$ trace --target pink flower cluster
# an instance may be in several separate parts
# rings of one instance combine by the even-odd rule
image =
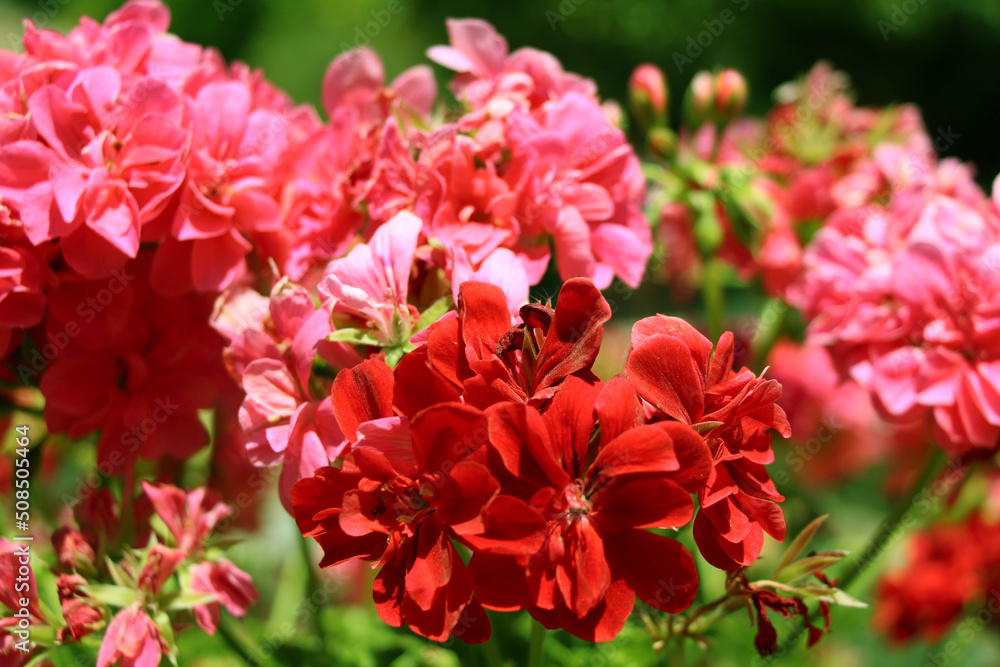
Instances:
[[[1000,436],[1000,218],[996,201],[986,197],[972,179],[969,168],[953,160],[934,161],[925,152],[884,144],[844,176],[833,192],[835,208],[805,253],[802,292],[796,299],[809,320],[808,340],[829,347],[844,372],[870,392],[877,410],[891,421],[930,418],[937,442],[957,453],[977,448],[994,449]]]

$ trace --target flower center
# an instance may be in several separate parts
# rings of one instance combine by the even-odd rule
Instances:
[[[564,495],[568,507],[566,511],[573,518],[589,514],[592,508],[590,503],[585,494],[583,481],[578,479],[564,488]]]

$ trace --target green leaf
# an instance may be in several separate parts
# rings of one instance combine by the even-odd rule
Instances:
[[[839,589],[834,589],[832,595],[828,596],[831,603],[846,607],[859,608],[868,608],[867,604],[859,600]]]
[[[218,598],[216,594],[196,591],[186,590],[169,598],[165,603],[166,610],[175,611],[191,609],[197,606],[216,602]]]
[[[451,307],[451,297],[445,296],[432,303],[421,315],[416,325],[414,333],[423,330],[446,314]]]
[[[126,607],[142,600],[142,595],[137,591],[133,589],[120,586],[100,584],[90,584],[81,588],[92,597],[111,606],[118,607]]]
[[[49,624],[55,627],[61,627],[65,625],[61,610],[61,602],[58,596],[58,589],[55,576],[44,562],[36,556],[36,552],[31,549],[30,554],[31,565],[36,584],[41,611]]]
[[[169,648],[168,657],[171,663],[176,667],[177,663],[177,648],[173,628],[171,624],[170,619],[166,612],[161,610],[157,613],[153,619],[159,629],[164,640]]]
[[[343,342],[360,345],[379,346],[380,342],[371,333],[354,328],[345,328],[333,332],[326,337],[326,340],[333,342]]]
[[[808,575],[817,570],[821,571],[837,563],[847,556],[849,552],[843,551],[828,551],[798,560],[782,569],[780,573],[780,580],[787,582],[792,582],[803,577]]]
[[[823,515],[814,520],[802,530],[789,546],[778,562],[772,576],[779,578],[782,569],[788,566],[798,558],[817,531],[827,519],[829,515]]]
[[[404,344],[389,348],[384,348],[385,358],[385,362],[390,368],[394,369],[404,355],[416,348],[408,343],[404,343]]]
[[[701,435],[704,435],[723,425],[725,422],[715,421],[705,421],[690,425],[691,428]]]

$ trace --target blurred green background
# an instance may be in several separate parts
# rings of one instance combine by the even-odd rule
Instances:
[[[526,44],[554,52],[569,69],[595,78],[605,96],[623,100],[628,75],[635,64],[648,60],[660,64],[671,78],[674,105],[696,69],[735,66],[745,72],[751,84],[751,112],[766,110],[773,87],[806,71],[817,59],[826,58],[851,75],[861,103],[878,105],[909,101],[920,105],[932,136],[940,129],[957,136],[944,152],[973,162],[979,168],[979,180],[987,185],[1000,168],[994,128],[1000,113],[994,68],[1000,59],[1000,3],[989,0],[586,0],[516,0],[475,3],[444,0],[166,0],[174,15],[172,31],[187,40],[216,47],[229,59],[240,59],[265,70],[268,77],[301,102],[318,102],[321,77],[329,61],[346,46],[366,39],[383,55],[389,76],[423,61],[426,47],[446,41],[445,17],[477,15],[492,21],[515,49]],[[11,34],[19,35],[21,17],[34,15],[60,29],[68,28],[82,13],[101,18],[121,4],[120,0],[0,0],[0,26],[4,47],[10,48]],[[673,54],[691,55],[694,61],[678,68]],[[719,18],[727,9],[732,22],[722,23]],[[384,28],[373,20],[391,16]],[[390,5],[401,8],[397,15],[386,12]]]
[[[994,125],[1000,116],[994,69],[1000,57],[1000,3],[989,0],[618,0],[516,0],[481,4],[444,0],[166,0],[173,12],[172,31],[186,40],[216,47],[227,57],[264,69],[269,79],[302,102],[318,103],[322,75],[330,60],[346,48],[366,41],[383,56],[389,77],[414,64],[425,63],[425,48],[446,41],[445,17],[478,15],[493,22],[514,48],[528,45],[554,52],[568,69],[595,78],[604,96],[623,100],[629,73],[638,62],[657,62],[670,77],[675,113],[684,87],[697,70],[731,66],[743,70],[751,84],[751,113],[765,112],[774,87],[807,71],[818,59],[828,59],[851,76],[859,101],[870,106],[912,101],[922,109],[930,135],[947,134],[955,139],[942,152],[973,162],[985,187],[1000,169]],[[248,621],[248,631],[263,637],[296,613],[307,576],[298,559],[288,553],[297,538],[290,520],[272,503],[259,531],[235,549],[233,559],[253,573],[265,597]],[[828,512],[832,516],[816,547],[859,551],[888,509],[880,488],[884,467],[831,490],[781,489],[790,497],[784,505],[792,534],[818,514]],[[370,609],[324,607],[318,618],[331,637],[345,637],[341,664],[432,665],[476,664],[476,652],[439,650],[403,631],[392,631],[376,621]],[[807,655],[801,646],[777,665],[934,665],[941,648],[918,644],[899,652],[871,635],[868,610],[836,609],[833,634]],[[0,0],[0,36],[3,48],[13,48],[20,39],[22,17],[35,15],[37,23],[61,30],[69,29],[83,13],[99,19],[122,4],[117,0]],[[559,665],[639,665],[658,660],[639,624],[630,624],[619,641],[596,650],[561,633],[548,644],[547,657]],[[746,665],[752,655],[752,633],[743,614],[737,613],[718,627],[710,665]],[[193,632],[182,639],[182,664],[229,665],[218,642]],[[977,635],[950,664],[1000,665],[1000,639],[991,631]],[[505,617],[496,628],[506,655],[517,655],[528,633],[523,615]],[[853,593],[868,600],[877,565],[859,583]],[[290,633],[287,651],[316,640],[307,633]],[[900,562],[902,540],[894,544],[880,565]],[[711,573],[705,589],[721,587],[721,574]],[[764,557],[773,563],[780,551],[771,543]],[[643,299],[643,314],[663,309]],[[705,657],[692,650],[688,657],[697,665]],[[777,620],[780,635],[792,625]],[[437,68],[442,84],[449,75]]]

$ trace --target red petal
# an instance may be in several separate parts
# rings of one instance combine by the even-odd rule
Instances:
[[[594,425],[594,405],[602,389],[572,375],[562,384],[549,404],[543,416],[551,441],[551,447],[562,467],[574,477],[582,476],[585,464],[588,444]]]
[[[546,425],[538,411],[533,407],[522,404],[505,403],[497,405],[489,411],[489,440],[492,449],[498,453],[505,468],[517,478],[536,487],[552,486],[559,489],[565,487],[570,481],[569,475],[556,461]]]
[[[575,278],[565,282],[560,291],[552,322],[538,356],[539,363],[535,372],[534,393],[558,383],[571,374],[592,367],[599,350],[603,334],[603,324],[611,318],[611,309],[601,294],[589,279]]]
[[[392,406],[394,379],[392,370],[380,359],[372,358],[364,361],[353,368],[341,370],[331,385],[331,395],[338,424],[349,441],[356,442],[358,425],[369,420],[393,416]]]
[[[564,605],[559,604],[555,610],[551,611],[534,608],[530,610],[531,615],[548,629],[563,629],[577,637],[588,641],[599,642],[610,641],[618,637],[634,607],[635,595],[622,578],[613,581],[602,601],[585,617],[579,618]]]
[[[432,367],[428,358],[428,348],[425,346],[403,356],[395,370],[396,382],[392,402],[404,415],[412,416],[421,410],[436,404],[460,400],[460,393],[451,382]]]
[[[461,322],[461,338],[470,361],[474,359],[483,360],[495,356],[496,345],[502,335],[511,328],[511,319],[503,290],[494,285],[473,281],[464,282],[460,287],[458,305]]]
[[[602,443],[606,444],[625,431],[643,424],[645,417],[641,402],[630,380],[625,375],[619,375],[605,384],[597,400],[595,408],[600,425]]]
[[[626,363],[626,372],[634,384],[638,394],[662,412],[680,421],[690,424],[701,420],[704,410],[705,380],[690,349],[680,339],[660,334],[646,339],[633,348]]]
[[[459,534],[468,533],[482,533],[485,529],[485,520],[483,515],[487,504],[500,489],[500,485],[483,464],[468,461],[459,461],[451,470],[440,489],[435,493],[434,504],[438,519]]]
[[[691,494],[669,480],[661,479],[640,479],[621,483],[612,483],[597,493],[594,499],[594,519],[599,522],[603,529],[620,530],[627,527],[644,528],[678,528],[690,521],[694,513],[694,505]]]
[[[641,530],[629,530],[615,535],[614,540],[608,539],[608,554],[612,561],[615,573],[623,575],[627,584],[639,598],[651,607],[670,613],[677,613],[689,608],[697,593],[699,582],[698,574],[693,557],[679,542],[664,536]]]
[[[449,403],[429,408],[417,414],[411,422],[411,431],[413,439],[413,447],[419,467],[426,473],[446,473],[457,462],[470,459],[486,445],[488,433],[486,415],[478,409],[457,403]],[[485,450],[481,457],[485,461]]]

